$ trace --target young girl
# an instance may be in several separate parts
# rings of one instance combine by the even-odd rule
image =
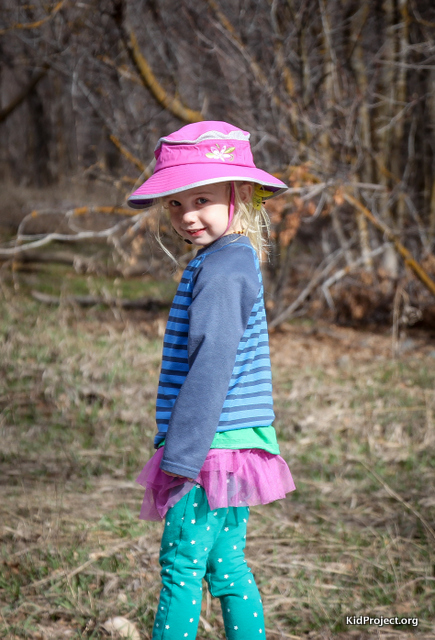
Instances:
[[[199,249],[184,271],[172,305],[166,329],[156,407],[157,434],[155,441],[156,452],[137,479],[146,489],[140,518],[154,520],[165,518],[160,557],[162,585],[152,640],[195,639],[201,609],[202,579],[206,579],[211,595],[220,598],[227,640],[252,640],[266,637],[260,595],[244,556],[249,505],[264,504],[279,499],[295,488],[288,466],[280,456],[275,434],[268,336],[258,255],[262,247],[262,230],[268,218],[261,201],[285,191],[286,184],[254,166],[248,133],[224,122],[212,121],[188,125],[159,141],[155,150],[156,164],[154,173],[129,199],[130,207],[143,208],[159,202],[169,215],[173,228],[184,240]]]

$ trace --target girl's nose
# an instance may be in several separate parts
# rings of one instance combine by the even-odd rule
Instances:
[[[196,212],[194,208],[186,208],[183,212],[182,217],[184,221],[188,222],[195,219],[196,215]]]

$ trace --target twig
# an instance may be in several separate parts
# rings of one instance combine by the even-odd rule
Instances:
[[[319,268],[315,273],[313,277],[307,286],[291,305],[269,323],[269,327],[273,328],[290,318],[293,313],[311,293],[318,285],[325,276],[329,274],[339,261],[344,253],[343,248],[332,254],[332,258],[325,268]]]
[[[117,148],[124,157],[138,168],[141,172],[145,172],[146,168],[142,161],[126,149],[119,139],[114,133],[110,133],[109,137],[112,142]],[[145,176],[148,178],[149,174]]]
[[[333,228],[338,240],[340,245],[343,249],[345,258],[347,265],[350,265],[353,261],[352,253],[348,247],[347,248],[347,243],[343,229],[343,228],[338,215],[337,208],[333,206],[330,213]]]
[[[158,104],[185,123],[192,123],[201,121],[203,118],[201,113],[184,105],[179,98],[168,94],[153,72],[149,63],[142,53],[135,34],[132,30],[128,31],[125,27],[122,31],[124,43],[132,61],[139,74],[144,86],[153,96],[156,100]]]
[[[393,305],[393,316],[392,339],[392,353],[393,359],[397,357],[399,352],[399,328],[400,310],[400,306],[401,302],[405,295],[404,287],[401,283],[397,288],[395,293]]]
[[[0,30],[0,35],[3,35],[9,31],[16,30],[31,30],[35,29],[39,27],[48,21],[57,14],[64,4],[66,0],[60,0],[53,8],[52,10],[46,17],[39,20],[31,23],[16,23],[4,29]]]
[[[73,570],[61,576],[58,575],[63,573],[63,569],[57,570],[50,575],[36,582],[29,584],[24,588],[27,589],[39,587],[49,583],[53,580],[58,580],[49,587],[51,589],[57,586],[66,580],[69,580],[97,561],[103,558],[109,557],[118,551],[140,540],[143,536],[143,534],[134,538],[131,538],[115,545],[106,550],[92,553],[89,555],[89,559],[84,563]]]
[[[414,273],[417,277],[432,294],[435,295],[435,283],[430,277],[423,267],[414,259],[412,255],[402,244],[391,229],[384,223],[373,215],[372,212],[354,197],[347,193],[343,193],[343,198],[350,204],[356,208],[378,229],[383,232],[387,239],[393,243],[397,251],[401,256],[406,264]]]
[[[43,77],[47,74],[48,70],[48,65],[44,65],[42,69],[34,76],[26,87],[4,108],[0,110],[0,122],[4,121],[17,107],[21,105],[29,94],[36,86]]]
[[[349,458],[350,461],[358,462],[382,485],[389,495],[394,498],[412,512],[423,525],[426,530],[435,542],[435,532],[429,523],[410,503],[405,500],[395,491],[373,470],[362,460],[358,458]]]
[[[276,630],[268,628],[265,628],[266,632],[269,634],[279,635],[281,637],[290,638],[288,639],[295,640],[302,640],[302,637],[289,634],[281,630]]]

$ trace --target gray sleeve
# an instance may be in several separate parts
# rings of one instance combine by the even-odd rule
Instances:
[[[160,466],[164,470],[187,477],[196,478],[208,453],[217,428],[234,366],[238,347],[245,330],[260,287],[259,280],[251,248],[243,246],[234,247],[230,245],[205,258],[194,278],[192,302],[189,308],[189,329],[188,346],[189,370],[173,408],[166,437],[164,455]]]

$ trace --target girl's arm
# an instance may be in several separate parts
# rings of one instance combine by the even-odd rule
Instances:
[[[247,245],[229,245],[207,256],[195,275],[192,302],[189,309],[189,331],[188,346],[189,370],[173,408],[165,442],[165,450],[161,465],[163,471],[190,478],[196,478],[208,453],[217,428],[233,370],[237,351],[259,291],[260,285],[252,251]]]

